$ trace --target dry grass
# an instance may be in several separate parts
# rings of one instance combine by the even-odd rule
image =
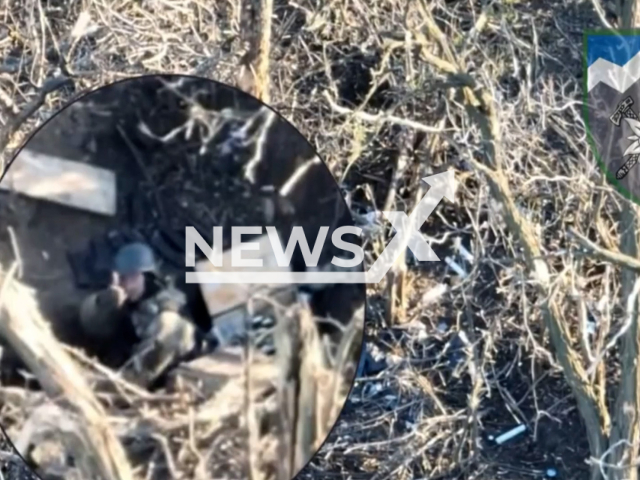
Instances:
[[[590,1],[550,2],[405,2],[390,0],[324,2],[306,1],[275,2],[270,67],[270,104],[307,136],[350,197],[355,214],[363,217],[390,204],[396,209],[411,210],[420,178],[447,168],[456,169],[460,187],[455,206],[444,201],[423,228],[440,257],[449,256],[466,270],[462,277],[443,263],[425,266],[410,263],[405,277],[406,303],[389,317],[384,285],[371,286],[367,316],[367,341],[383,352],[388,367],[378,375],[359,379],[331,436],[299,478],[522,478],[542,475],[549,466],[557,469],[564,478],[587,478],[586,460],[596,465],[606,459],[592,459],[571,388],[567,384],[543,314],[551,296],[570,344],[585,356],[579,359],[586,371],[596,371],[597,402],[611,405],[610,393],[619,376],[616,349],[597,370],[592,362],[624,325],[626,298],[620,298],[620,268],[576,247],[570,229],[608,249],[617,250],[620,213],[626,202],[605,183],[587,145],[581,111],[581,29],[601,24]],[[63,4],[28,2],[5,7],[6,36],[0,41],[2,122],[10,127],[20,107],[32,100],[51,74],[71,75],[76,91],[96,87],[129,75],[156,72],[193,73],[233,84],[243,55],[240,4],[162,0],[140,4],[128,1]],[[166,410],[173,400],[127,391],[138,411],[136,418],[113,419],[130,451],[137,451],[135,439],[155,428],[167,434],[179,431],[184,442],[176,452],[160,443],[146,469],[153,470],[159,457],[178,479],[194,465],[193,426],[184,409]],[[239,425],[227,424],[224,412],[216,411],[217,419],[198,439],[223,455],[211,462],[221,471],[209,478],[247,478],[236,459],[243,454],[232,439]],[[540,293],[541,269],[532,281],[528,263],[537,266],[509,221],[515,211],[529,226],[549,273],[547,295]],[[49,94],[43,106],[11,138],[4,160],[32,128],[46,119],[74,93],[66,87]],[[5,417],[20,430],[26,406],[35,403],[39,394],[3,389]],[[523,436],[498,448],[487,437],[501,433],[519,422],[529,427]],[[599,332],[589,346],[582,339],[587,306],[599,320]],[[368,251],[374,258],[386,243],[388,228],[382,225],[368,236]],[[487,97],[493,99],[498,128],[480,122]],[[243,398],[245,387],[230,383],[227,395]],[[429,22],[430,10],[447,41],[438,38]],[[474,99],[472,82],[484,88],[487,96]],[[456,241],[472,252],[472,261],[465,261]],[[195,461],[195,479],[201,474],[205,458]],[[150,417],[145,404],[163,415]],[[509,190],[508,203],[495,194]],[[396,193],[388,201],[391,182]],[[493,134],[495,143],[482,143]]]

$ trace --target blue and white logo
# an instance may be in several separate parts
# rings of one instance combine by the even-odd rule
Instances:
[[[640,169],[637,165],[640,155],[640,120],[637,114],[640,104],[640,31],[617,31],[605,30],[585,33],[585,105],[584,112],[588,135],[598,161],[610,180],[621,193],[640,204]]]

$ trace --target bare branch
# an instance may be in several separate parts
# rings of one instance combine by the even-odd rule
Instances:
[[[46,326],[46,322],[41,316],[32,296],[25,287],[11,280],[15,265],[8,273],[2,276],[2,289],[0,293],[0,333],[18,353],[25,363],[34,373],[45,390],[52,397],[63,396],[64,400],[82,419],[80,426],[84,440],[83,451],[75,451],[79,459],[89,455],[96,469],[93,473],[106,480],[133,480],[133,474],[124,450],[106,422],[106,415],[78,368],[62,349]]]

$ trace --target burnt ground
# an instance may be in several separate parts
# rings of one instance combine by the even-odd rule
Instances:
[[[287,122],[275,115],[269,124],[270,110],[251,97],[235,89],[203,79],[149,76],[117,83],[88,94],[64,109],[33,134],[26,144],[28,149],[106,168],[116,172],[118,195],[117,214],[111,219],[49,203],[4,194],[1,202],[3,223],[13,226],[22,266],[22,279],[36,290],[44,313],[51,319],[61,338],[77,342],[74,321],[78,301],[92,289],[98,288],[108,281],[109,255],[123,238],[109,245],[110,236],[147,240],[156,250],[164,271],[177,276],[177,284],[189,294],[197,321],[203,327],[211,326],[197,285],[184,285],[184,226],[193,225],[210,244],[213,226],[224,226],[224,248],[230,247],[230,225],[275,225],[284,233],[294,225],[301,225],[312,243],[320,225],[329,225],[335,228],[352,222],[334,178],[322,162],[313,164],[284,196],[278,193],[301,165],[314,159],[316,154],[305,139]],[[331,296],[316,301],[317,310],[348,321],[356,305],[364,302],[364,290],[358,286],[334,286]],[[7,264],[15,257],[14,248],[6,232],[0,242],[0,262]],[[332,253],[329,241],[325,243],[321,263],[330,261]],[[190,123],[192,128],[187,139],[184,129],[169,139],[165,136]],[[253,175],[246,175],[248,165],[254,165]],[[265,192],[261,188],[273,186],[276,193]],[[293,268],[302,269],[299,259]]]

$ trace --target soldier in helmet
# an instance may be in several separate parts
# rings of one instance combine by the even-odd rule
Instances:
[[[131,243],[121,248],[115,256],[112,286],[89,297],[81,308],[81,322],[86,333],[99,341],[111,343],[112,348],[129,341],[133,332],[135,339],[133,351],[127,353],[131,360],[128,373],[141,383],[150,386],[179,361],[196,352],[200,345],[201,335],[197,328],[188,318],[186,297],[171,281],[160,276],[153,252],[149,246],[143,243]]]

